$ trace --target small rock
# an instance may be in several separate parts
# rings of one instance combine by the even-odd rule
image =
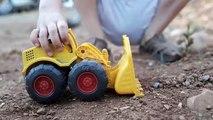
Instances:
[[[126,107],[121,107],[120,109],[121,111],[131,108],[129,106],[124,106]]]
[[[180,117],[179,115],[179,120],[186,120],[184,116],[182,114]]]
[[[205,88],[213,88],[213,84],[211,83],[207,83],[206,85],[205,83]]]
[[[190,34],[190,39],[194,40],[193,41],[193,43],[190,47],[190,51],[193,52],[199,52],[203,50],[209,46],[213,45],[212,44],[212,42],[211,42],[213,38],[213,36],[206,31],[205,30],[201,30],[201,31],[194,32],[191,36]]]
[[[168,110],[170,109],[170,106],[166,104],[166,105],[163,106]]]
[[[182,73],[181,73],[178,77],[177,79],[179,83],[183,83],[181,82],[185,81],[185,78],[186,74]]]
[[[135,109],[135,107],[130,107],[131,111],[134,111]]]
[[[178,84],[177,83],[175,87],[179,88],[181,86]]]
[[[172,83],[173,86],[176,86],[177,85],[177,81],[173,80]]]
[[[133,100],[137,100],[141,97],[139,97],[135,95],[131,98],[133,98]]]
[[[56,111],[52,110],[51,110],[46,114],[51,115],[55,115]]]
[[[155,82],[153,85],[154,88],[160,88],[162,86],[159,82]]]
[[[31,115],[34,116],[38,116],[38,114],[33,112]]]
[[[183,69],[184,71],[188,71],[192,69],[192,66],[190,65],[185,65]]]
[[[4,80],[2,79],[4,78],[0,77],[0,81]]]
[[[54,118],[50,115],[49,115],[45,118],[50,119]]]
[[[16,118],[13,120],[21,120],[21,118]]]
[[[53,120],[59,120],[59,117],[54,117]]]
[[[44,108],[40,108],[37,110],[37,114],[45,114],[46,113],[46,109]]]
[[[210,111],[212,108],[212,107],[213,106],[209,105],[205,108]]]
[[[184,84],[187,88],[190,84],[190,83],[187,79],[184,83]]]
[[[141,105],[147,105],[147,102],[144,100],[140,99],[139,102]]]
[[[210,80],[210,75],[206,75],[202,76],[202,81],[206,81]]]
[[[172,83],[168,80],[167,80],[164,82],[168,85],[170,85]]]
[[[187,105],[191,110],[199,112],[207,110],[205,109],[208,108],[208,106],[213,106],[213,101],[212,103],[213,99],[213,91],[206,89],[204,89],[201,94],[200,94],[196,96],[191,97],[187,99]]]
[[[118,107],[113,107],[114,110],[118,111]]]
[[[178,105],[179,108],[182,108],[183,106],[184,105],[180,102]]]
[[[195,78],[198,78],[198,74],[194,73],[191,75]]]
[[[137,107],[140,107],[138,108],[142,107],[142,104],[138,104]]]
[[[155,63],[155,61],[149,61],[148,64],[150,67],[154,65]]]
[[[24,116],[28,116],[30,114],[26,113],[23,113]]]
[[[117,112],[114,110],[112,110],[108,112],[108,114],[112,114]]]
[[[189,89],[193,89],[195,87],[193,85],[189,85],[188,87]]]
[[[0,104],[0,108],[1,108],[6,104],[3,102],[1,103]]]

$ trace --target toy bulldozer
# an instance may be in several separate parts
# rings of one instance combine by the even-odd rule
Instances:
[[[39,103],[45,104],[49,104],[55,102],[63,93],[67,89],[67,84],[72,94],[77,97],[84,101],[92,101],[97,99],[101,97],[105,92],[109,88],[115,89],[118,94],[134,94],[137,96],[143,96],[143,90],[139,81],[135,77],[134,68],[129,40],[127,36],[123,35],[124,50],[124,54],[119,62],[116,66],[112,67],[110,65],[111,62],[108,59],[108,52],[105,48],[102,51],[98,50],[95,46],[89,43],[83,43],[82,45],[78,46],[76,39],[70,28],[69,30],[68,35],[70,46],[65,44],[63,51],[59,52],[53,48],[54,57],[48,57],[43,49],[34,47],[23,51],[22,55],[23,59],[23,63],[24,67],[22,73],[25,77],[26,85],[26,89],[29,94],[31,98]]]

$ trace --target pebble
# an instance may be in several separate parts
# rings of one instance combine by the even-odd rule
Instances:
[[[177,83],[175,87],[179,88],[181,86],[178,84]]]
[[[113,109],[117,111],[118,109],[118,107],[113,107]]]
[[[170,110],[170,106],[166,104],[166,105],[163,106],[168,110],[169,108]]]
[[[190,84],[190,83],[187,79],[184,83],[187,88]]]
[[[195,87],[193,85],[189,85],[188,87],[189,89],[193,89]]]
[[[40,108],[37,110],[37,114],[45,114],[46,112],[45,108]]]
[[[47,119],[52,119],[53,118],[50,114],[49,116],[48,114]]]
[[[210,111],[212,108],[212,107],[213,106],[209,105],[206,107],[207,108],[205,109]]]
[[[182,73],[178,76],[177,80],[178,78],[178,82],[182,83],[185,79],[186,74]]]
[[[182,114],[180,117],[179,115],[179,120],[186,120],[184,116]]]
[[[30,114],[26,113],[23,113],[24,116],[28,116]]]
[[[190,65],[185,65],[183,69],[184,71],[188,71],[192,69],[192,66]]]
[[[142,104],[138,104],[137,107],[142,107]]]
[[[130,108],[132,112],[133,111],[135,110],[135,107],[132,107]]]
[[[0,108],[4,106],[6,104],[3,102],[1,103],[0,104]]]
[[[213,84],[211,83],[207,83],[206,85],[205,83],[205,88],[213,88]]]
[[[114,110],[112,110],[108,112],[108,114],[112,114],[117,112]]]
[[[179,108],[182,108],[183,106],[184,105],[180,102],[178,105]]]
[[[154,65],[156,63],[153,61],[149,61],[148,64],[150,67]]]
[[[155,82],[153,85],[154,88],[160,88],[162,86],[159,82]]]
[[[177,81],[173,80],[172,83],[173,86],[176,86],[177,85]]]
[[[210,80],[210,75],[206,75],[202,76],[202,81],[206,81]]]
[[[34,116],[38,116],[38,114],[33,112],[31,115]]]
[[[121,107],[120,110],[123,111],[130,108],[130,106],[124,106],[126,107]]]
[[[59,117],[54,117],[53,120],[59,120]]]
[[[51,110],[46,114],[51,115],[55,115],[56,111],[52,110]]]
[[[137,100],[141,97],[139,97],[135,95],[131,98],[133,98],[133,100]]]
[[[170,85],[171,82],[168,80],[167,80],[164,82],[168,85]]]

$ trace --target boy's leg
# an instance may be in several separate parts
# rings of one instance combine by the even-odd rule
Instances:
[[[145,34],[143,42],[145,42],[153,37],[154,37],[154,35],[162,33],[162,32],[168,25],[177,15],[186,5],[190,0],[159,0],[159,5],[156,11],[156,14],[146,31]]]
[[[183,55],[183,54],[181,50],[178,46],[173,44],[165,39],[162,34],[162,32],[175,17],[189,1],[190,0],[159,0],[159,5],[156,11],[156,14],[149,26],[146,30],[142,40],[142,44],[141,48],[151,54],[162,62],[172,62],[180,59]]]

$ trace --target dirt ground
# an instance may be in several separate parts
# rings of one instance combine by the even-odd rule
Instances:
[[[94,102],[83,102],[75,98],[69,93],[62,97],[57,103],[49,105],[42,105],[35,102],[29,97],[25,89],[25,83],[21,74],[22,64],[21,51],[30,47],[33,47],[29,39],[29,35],[36,23],[37,11],[33,11],[31,12],[24,12],[20,14],[16,14],[0,17],[0,89],[0,120],[23,120],[36,119],[40,120],[47,119],[59,120],[82,119],[102,119],[106,120],[111,119],[141,119],[145,120],[172,119],[176,120],[193,119],[213,119],[213,111],[211,110],[201,114],[191,111],[187,106],[186,101],[188,97],[199,94],[203,88],[207,88],[213,90],[213,51],[210,47],[204,51],[200,51],[196,53],[189,53],[182,59],[174,63],[166,64],[162,64],[154,60],[148,55],[135,52],[133,54],[136,74],[143,86],[145,94],[145,96],[141,98],[136,98],[130,95],[128,96],[122,96],[118,95],[113,91],[108,91],[102,99]],[[213,31],[212,27],[213,15],[213,2],[210,0],[194,0],[186,7],[176,19],[167,29],[165,32],[169,38],[179,39],[180,32],[186,29],[187,24],[194,23],[201,28],[202,31],[208,31],[209,35]],[[93,36],[85,30],[83,25],[80,27],[73,30],[78,39],[82,42]],[[160,88],[156,89],[151,86],[156,82],[160,83]],[[203,76],[207,76],[211,76],[209,80],[203,80]],[[203,44],[210,45],[209,40],[204,40]]]

